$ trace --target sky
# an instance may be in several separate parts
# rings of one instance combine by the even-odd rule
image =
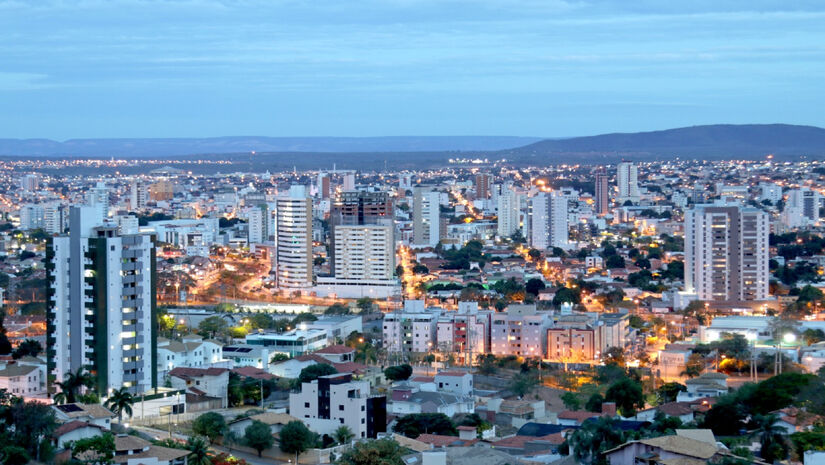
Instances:
[[[786,123],[825,126],[825,1],[695,0],[81,0],[0,0],[0,138],[206,137],[239,135],[288,136],[502,135],[557,137],[651,130],[712,123]]]

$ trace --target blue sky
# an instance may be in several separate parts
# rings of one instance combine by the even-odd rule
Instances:
[[[300,136],[476,135],[568,136],[657,129],[708,123],[787,123],[825,126],[825,1],[621,0],[169,0],[0,0],[0,137],[68,139],[82,137],[190,137],[232,135]]]

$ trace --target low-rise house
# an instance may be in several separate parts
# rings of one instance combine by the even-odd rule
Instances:
[[[677,434],[652,438],[630,441],[605,452],[608,462],[613,465],[666,464],[695,465],[704,465],[709,462],[713,462],[724,457],[734,457],[729,451],[717,445],[715,441],[702,440],[680,434],[678,429]]]
[[[454,371],[441,371],[435,375],[434,380],[438,390],[455,394],[461,396],[471,396],[473,393],[473,376],[470,372]]]
[[[712,372],[701,374],[699,377],[686,380],[685,383],[687,390],[686,392],[680,392],[677,397],[677,401],[682,402],[692,401],[699,398],[714,397],[718,397],[728,392],[727,381],[728,376],[722,373]]]
[[[94,437],[100,435],[106,430],[102,427],[96,424],[81,420],[72,420],[61,425],[52,433],[53,443],[57,450],[65,449],[68,442]]]
[[[228,392],[229,370],[225,368],[190,368],[178,367],[169,372],[169,377],[173,388],[200,396],[205,396],[224,400],[224,406],[226,403]]]
[[[190,451],[183,449],[170,448],[153,445],[148,441],[135,436],[123,435],[117,435],[115,438],[115,454],[113,460],[114,464],[137,465],[186,465],[188,456]]]
[[[67,404],[53,405],[52,408],[55,412],[55,417],[58,422],[65,423],[76,420],[83,421],[98,426],[107,430],[111,428],[111,420],[116,416],[112,411],[101,405],[96,404],[68,403]]]
[[[393,400],[390,405],[388,411],[393,414],[400,415],[404,415],[416,413],[442,413],[450,417],[459,413],[474,413],[475,403],[472,397],[460,396],[451,393],[418,391],[410,394],[403,399]]]
[[[345,363],[354,361],[355,349],[344,345],[332,345],[315,351],[313,354],[321,356],[333,363]]]
[[[0,369],[0,389],[4,389],[8,392],[17,396],[26,397],[36,396],[44,393],[43,387],[44,383],[41,371],[38,367],[32,366],[22,365],[16,363],[7,365],[4,369]]]
[[[157,351],[157,370],[160,377],[164,377],[173,369],[179,367],[205,368],[220,365],[228,365],[227,360],[223,358],[223,346],[220,342],[209,339],[205,340],[201,337],[196,335],[188,335],[183,337],[180,342],[163,338],[158,338]]]

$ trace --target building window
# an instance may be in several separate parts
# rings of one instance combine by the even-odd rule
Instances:
[[[306,407],[304,408],[310,408],[310,404],[309,402],[305,402],[304,406]]]

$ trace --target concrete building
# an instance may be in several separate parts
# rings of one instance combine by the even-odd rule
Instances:
[[[351,226],[339,225],[334,228],[335,242],[335,250],[333,267],[335,276],[338,280],[352,281],[356,282],[366,280],[375,281],[388,280],[394,282],[395,264],[395,253],[393,229],[392,225],[371,225]]]
[[[247,239],[250,245],[257,244],[262,244],[269,240],[268,219],[269,218],[268,211],[266,204],[252,206],[247,213],[248,224],[247,227],[248,234]]]
[[[157,349],[157,369],[159,378],[164,378],[172,369],[180,367],[198,368],[219,367],[228,367],[229,361],[224,359],[222,355],[223,344],[217,341],[204,339],[196,335],[187,335],[180,341],[174,341],[163,338],[158,338]]]
[[[317,179],[317,183],[318,195],[321,199],[328,199],[332,196],[331,181],[329,173],[323,172],[319,172]]]
[[[413,244],[417,246],[428,246],[435,247],[441,239],[440,195],[437,191],[429,190],[419,187],[413,189],[414,194],[413,199]]]
[[[148,187],[142,179],[136,178],[132,180],[130,188],[130,206],[133,211],[138,211],[146,208],[149,197]]]
[[[275,267],[278,288],[287,291],[306,291],[313,286],[312,226],[312,200],[306,196],[305,186],[291,186],[288,195],[276,198],[276,241],[277,245]]]
[[[0,370],[0,389],[5,389],[9,394],[20,397],[32,397],[41,395],[45,393],[44,387],[45,382],[39,369],[35,366],[16,364],[9,364]]]
[[[28,192],[34,192],[39,189],[40,181],[40,176],[36,174],[28,174],[20,177],[20,185],[23,191]]]
[[[61,234],[65,232],[69,224],[69,207],[58,202],[50,202],[43,205],[44,213],[43,227],[46,232],[50,234]]]
[[[783,199],[783,193],[782,186],[774,183],[767,183],[763,182],[759,184],[760,192],[759,201],[768,201],[775,205],[779,201]]]
[[[87,205],[94,207],[98,210],[100,221],[107,219],[109,215],[110,199],[109,191],[104,182],[97,182],[95,186],[87,193]]]
[[[590,363],[601,359],[604,352],[611,347],[624,348],[630,339],[628,335],[627,315],[618,315],[606,314],[596,317],[586,314],[561,315],[555,322],[553,327],[547,330],[547,359],[555,361],[570,363]]]
[[[439,309],[434,311],[385,313],[383,321],[383,335],[384,345],[389,353],[404,354],[412,352],[424,353],[433,351],[436,346],[436,337],[437,323],[440,313]]]
[[[490,188],[492,180],[492,175],[485,173],[480,173],[475,175],[475,187],[476,199],[489,199],[491,195],[491,190]]]
[[[229,375],[229,369],[225,368],[189,368],[179,367],[170,371],[168,375],[173,389],[178,390],[185,390],[192,393],[225,400],[224,401],[224,407],[227,403]]]
[[[555,247],[566,249],[568,245],[569,234],[568,211],[568,199],[559,192],[548,193],[542,192],[530,199],[530,244],[534,249],[545,250]]]
[[[438,390],[466,397],[472,396],[474,391],[473,382],[473,376],[471,372],[457,371],[440,371],[435,375],[434,380]]]
[[[511,186],[498,195],[497,207],[498,223],[497,235],[503,238],[508,238],[520,230],[521,195],[514,191]]]
[[[278,353],[288,354],[291,357],[299,356],[326,347],[329,343],[326,330],[320,329],[296,329],[298,328],[282,333],[254,333],[246,336],[246,344],[252,346],[262,346],[267,348],[271,354]],[[258,368],[267,369],[265,365]]]
[[[161,201],[169,201],[173,199],[174,195],[174,185],[171,181],[167,180],[161,180],[149,186],[150,199],[156,202]]]
[[[487,353],[488,349],[487,335],[489,326],[490,312],[479,312],[477,302],[460,302],[458,311],[445,313],[437,320],[437,347],[439,351],[455,353],[457,359],[457,363],[462,364],[475,360],[479,355]]]
[[[719,203],[698,205],[685,213],[685,291],[698,294],[699,301],[761,301],[768,299],[768,246],[769,224],[767,215],[759,209]]]
[[[382,395],[374,397],[370,395],[370,383],[366,381],[353,381],[350,373],[341,373],[321,377],[309,383],[303,383],[301,393],[290,393],[289,406],[289,414],[300,419],[313,431],[320,434],[331,434],[341,425],[347,426],[354,434],[356,438],[375,438],[378,433],[385,432],[387,411],[386,397]]]
[[[640,200],[640,194],[638,184],[638,168],[634,163],[628,162],[622,162],[617,165],[618,204],[622,204],[629,200],[635,203]]]
[[[105,393],[125,386],[137,394],[157,386],[156,355],[156,325],[155,238],[150,234],[120,235],[113,224],[101,225],[94,207],[72,207],[69,235],[51,238],[47,244],[47,276],[50,296],[47,320],[47,354],[49,374],[56,380],[63,380],[67,373],[87,368],[96,378],[98,392]]]
[[[820,208],[822,195],[806,187],[807,188],[795,189],[788,192],[788,200],[782,213],[782,221],[785,226],[792,228],[803,227],[813,225],[820,221]]]
[[[609,210],[609,186],[608,181],[609,177],[605,172],[600,172],[595,174],[594,213],[599,216],[602,216],[607,214]]]
[[[219,218],[201,218],[197,219],[179,219],[156,221],[149,222],[147,226],[140,228],[142,232],[155,232],[158,241],[172,244],[185,250],[187,255],[200,256],[208,256],[210,246],[218,243],[219,235]]]
[[[503,313],[495,313],[491,314],[490,333],[490,353],[497,355],[513,355],[527,357],[539,357],[545,353],[546,331],[551,324],[548,313],[537,312],[535,305],[523,304],[512,304]]]
[[[355,191],[356,174],[352,172],[342,174],[342,191]]]
[[[44,226],[44,214],[45,214],[43,206],[39,204],[25,204],[19,208],[20,229],[26,231],[41,228]]]

